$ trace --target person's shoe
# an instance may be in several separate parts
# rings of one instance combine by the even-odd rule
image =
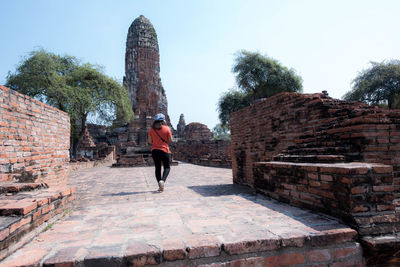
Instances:
[[[162,192],[164,191],[164,180],[163,182],[162,180],[158,182],[159,186],[159,191]]]

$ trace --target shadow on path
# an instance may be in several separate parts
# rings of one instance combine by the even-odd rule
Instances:
[[[131,192],[123,192],[107,194],[102,194],[102,196],[120,196],[133,195],[149,193],[155,194],[159,194],[161,193],[157,190],[150,190],[152,191],[147,191]]]
[[[188,188],[203,196],[204,197],[209,197],[229,195],[254,194],[254,191],[250,188],[245,186],[234,184],[219,184],[215,185],[210,185],[192,186],[188,186]]]

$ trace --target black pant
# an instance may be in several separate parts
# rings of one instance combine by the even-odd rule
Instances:
[[[170,171],[170,154],[167,153],[161,150],[155,149],[153,150],[152,151],[152,157],[154,161],[155,167],[155,175],[158,183],[161,179],[165,182]],[[164,169],[162,179],[161,176],[161,161],[163,164]]]

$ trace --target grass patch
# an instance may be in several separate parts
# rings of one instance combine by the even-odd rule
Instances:
[[[42,232],[46,232],[47,231],[53,227],[54,223],[51,223],[47,225],[42,231]]]

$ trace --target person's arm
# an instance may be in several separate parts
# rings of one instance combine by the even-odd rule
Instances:
[[[167,142],[169,143],[173,141],[171,132],[169,129],[169,133],[167,138]]]
[[[151,136],[149,132],[148,137],[148,143],[151,144],[152,144],[153,141]]]

